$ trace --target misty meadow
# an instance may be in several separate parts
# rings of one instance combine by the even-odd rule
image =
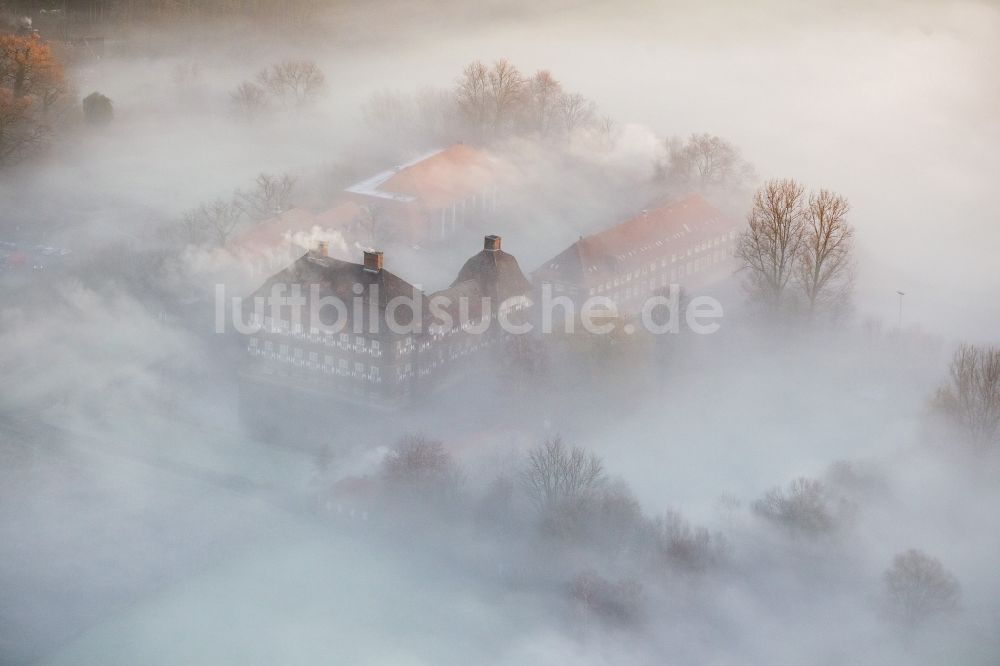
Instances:
[[[1000,300],[1000,77],[1000,7],[988,0],[851,2],[499,1],[0,1],[0,664],[996,664],[1000,658]]]

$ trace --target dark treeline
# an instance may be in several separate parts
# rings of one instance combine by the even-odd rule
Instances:
[[[3,4],[9,12],[21,15],[74,20],[125,22],[149,20],[166,20],[246,17],[283,23],[293,20],[300,20],[314,15],[325,4],[316,0],[288,0],[280,3],[266,0],[64,0],[60,1],[32,0],[11,0]]]

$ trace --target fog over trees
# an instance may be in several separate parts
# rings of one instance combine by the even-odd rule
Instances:
[[[774,313],[786,307],[799,308],[813,316],[819,311],[839,313],[850,304],[854,273],[853,241],[854,229],[846,218],[850,208],[848,201],[842,196],[827,190],[806,194],[804,186],[790,179],[768,181],[755,192],[746,230],[739,238],[737,253],[747,274],[746,287],[752,298],[759,300]]]
[[[884,573],[888,611],[895,619],[907,626],[919,625],[936,616],[957,611],[960,594],[960,586],[953,575],[944,568],[939,561],[916,549],[911,549],[894,557],[892,566]]]
[[[992,346],[985,347],[965,344],[956,351],[949,367],[950,382],[938,390],[934,400],[935,407],[943,416],[958,427],[972,444],[986,448],[996,448],[1000,440],[1000,349]]]
[[[0,0],[0,651],[0,664],[983,664],[998,663],[1000,464],[1000,276],[996,269],[1000,117],[1000,9],[988,2],[709,3],[567,2],[87,1]],[[500,266],[490,234],[530,282],[532,305],[504,311],[537,324],[532,334],[477,338],[465,331],[399,340],[350,331],[325,337],[300,321],[256,347],[233,324],[255,290],[280,271],[319,271],[326,296],[340,287],[323,266],[378,285],[380,306],[411,284],[422,294],[500,292],[504,284],[465,278]],[[610,333],[587,331],[576,298],[647,305],[594,310]],[[407,400],[388,406],[370,398],[399,377],[411,377]],[[252,354],[288,359],[256,383],[248,380]],[[541,332],[541,284],[553,286],[555,332]],[[718,304],[717,331],[702,335],[686,319]],[[678,220],[668,237],[637,241],[671,215]],[[338,392],[322,382],[340,376],[363,388]],[[383,251],[379,268],[361,266],[365,250]],[[500,321],[498,313],[477,312],[475,324]],[[652,332],[673,319],[678,332]]]

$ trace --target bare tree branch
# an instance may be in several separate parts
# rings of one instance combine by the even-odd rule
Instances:
[[[286,173],[279,176],[262,173],[257,176],[252,187],[249,191],[236,190],[235,203],[244,214],[252,221],[257,222],[265,220],[289,209],[292,205],[291,196],[296,180]]]
[[[568,134],[572,134],[576,129],[593,120],[595,116],[596,108],[593,102],[576,93],[562,94],[557,105],[564,131]]]
[[[1000,443],[1000,348],[963,345],[956,351],[950,366],[950,385],[939,390],[934,401],[935,408],[963,431],[973,444],[982,447],[997,447]]]
[[[590,498],[606,482],[603,465],[599,458],[576,447],[568,450],[559,436],[549,440],[530,452],[526,466],[522,471],[520,479],[522,486],[530,500],[541,509],[545,509]]]
[[[810,312],[815,312],[819,306],[837,308],[846,304],[850,297],[854,277],[853,254],[854,228],[845,220],[850,207],[846,198],[824,189],[817,194],[810,195],[805,215],[805,227],[803,240],[796,267],[796,279],[803,292]]]
[[[768,181],[754,194],[752,207],[747,219],[749,228],[741,234],[738,240],[736,254],[749,272],[748,287],[753,295],[761,298],[775,308],[782,304],[789,283],[793,276],[797,259],[805,234],[804,186],[790,179]]]
[[[181,221],[181,228],[185,235],[188,242],[197,244],[209,239],[220,245],[224,245],[241,220],[242,212],[235,202],[219,199],[208,204],[204,204],[184,214]]]
[[[891,568],[885,572],[884,577],[887,611],[890,617],[909,627],[915,627],[933,617],[952,612],[957,609],[961,594],[959,583],[951,573],[944,569],[940,561],[916,549],[911,549],[895,557]]]
[[[743,159],[738,148],[731,143],[717,136],[702,133],[691,135],[685,142],[675,137],[666,141],[667,155],[666,164],[661,166],[659,170],[663,177],[703,191],[710,188],[737,188],[753,180],[753,167]]]
[[[265,112],[268,106],[267,93],[264,88],[257,84],[246,80],[238,86],[230,95],[232,108],[236,116],[244,120],[252,121]]]
[[[315,102],[325,85],[325,76],[314,61],[287,60],[260,71],[257,76],[258,83],[283,105],[287,106],[302,107]]]

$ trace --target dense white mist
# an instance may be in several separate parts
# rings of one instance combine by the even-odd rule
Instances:
[[[299,205],[321,209],[345,183],[413,155],[366,129],[359,109],[373,91],[449,87],[467,61],[507,57],[526,72],[544,68],[618,121],[618,142],[610,152],[578,142],[557,156],[514,140],[496,149],[521,160],[528,189],[495,228],[527,273],[577,238],[641,210],[656,191],[650,180],[665,137],[708,131],[733,141],[762,177],[788,176],[847,195],[858,236],[860,272],[855,317],[827,330],[773,329],[751,318],[735,285],[720,293],[728,316],[719,335],[669,341],[652,377],[572,383],[557,373],[530,390],[511,389],[504,368],[492,368],[414,409],[372,418],[345,411],[323,454],[300,441],[263,439],[240,421],[231,345],[206,335],[207,312],[163,308],[160,295],[91,264],[79,275],[13,294],[0,310],[0,628],[0,663],[105,664],[522,663],[996,663],[1000,588],[993,561],[998,550],[996,460],[971,461],[928,423],[927,407],[957,340],[997,343],[1000,183],[1000,9],[987,2],[733,3],[694,7],[678,2],[445,5],[382,3],[332,9],[316,31],[250,46],[234,30],[211,40],[169,29],[149,30],[149,53],[115,55],[69,72],[82,96],[96,89],[112,98],[117,116],[109,128],[79,132],[37,163],[0,173],[0,241],[8,235],[71,248],[82,259],[125,240],[154,248],[183,211],[246,186],[260,172],[295,174]],[[634,630],[580,620],[566,595],[566,584],[591,558],[495,533],[416,520],[390,530],[374,516],[349,520],[315,510],[329,485],[343,477],[376,474],[383,453],[407,431],[439,438],[463,467],[470,504],[480,498],[497,475],[515,475],[525,450],[556,434],[601,456],[609,474],[627,483],[648,517],[676,508],[694,523],[722,532],[731,547],[730,564],[716,572],[643,578],[646,619]],[[817,541],[788,536],[749,507],[769,489],[799,477],[828,478],[835,461],[852,461],[871,473],[874,489],[843,491],[858,511],[843,531]],[[878,613],[883,573],[895,554],[915,546],[939,558],[963,586],[961,614],[916,636],[900,635]],[[271,62],[298,55],[316,60],[327,76],[327,93],[316,106],[245,124],[229,116],[229,91]],[[387,267],[430,290],[445,287],[481,240],[476,234],[443,250],[387,254]],[[149,272],[169,294],[188,296],[194,283],[238,274],[229,255],[192,250]],[[903,324],[927,333],[896,331],[897,290],[905,290]],[[630,574],[624,557],[602,572],[612,578]],[[865,317],[883,320],[882,333],[862,332]],[[179,81],[176,72],[198,62],[198,76]]]

